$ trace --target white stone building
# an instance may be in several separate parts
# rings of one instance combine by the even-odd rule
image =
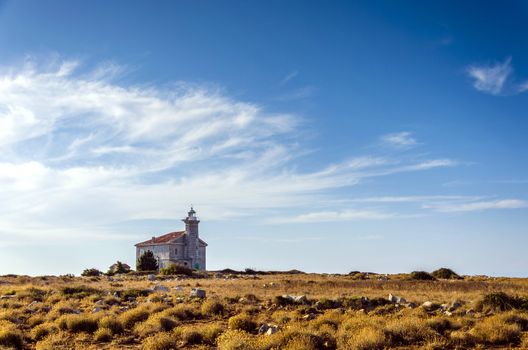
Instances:
[[[152,251],[158,262],[158,267],[163,268],[167,267],[172,264],[176,264],[190,268],[200,270],[206,270],[206,251],[207,243],[199,238],[198,228],[199,220],[195,215],[196,213],[192,207],[187,217],[182,220],[185,224],[185,231],[172,232],[156,237],[152,237],[152,239],[136,244],[136,261],[146,251]]]

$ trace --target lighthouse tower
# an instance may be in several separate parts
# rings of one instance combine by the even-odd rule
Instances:
[[[197,269],[203,269],[200,253],[199,244],[199,236],[198,225],[200,221],[196,216],[196,212],[194,210],[192,205],[187,217],[182,220],[185,224],[185,232],[187,240],[187,256],[190,261],[192,268]]]

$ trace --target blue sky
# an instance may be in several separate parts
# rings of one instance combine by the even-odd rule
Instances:
[[[298,269],[317,272],[373,271],[391,273],[448,266],[463,274],[526,276],[528,234],[528,160],[527,151],[528,55],[527,2],[471,1],[358,1],[354,2],[292,1],[159,1],[86,1],[0,1],[0,273],[48,274],[77,273],[90,266],[105,269],[118,259],[134,265],[133,244],[155,235],[183,228],[180,220],[192,202],[202,220],[201,235],[208,243],[208,268]]]

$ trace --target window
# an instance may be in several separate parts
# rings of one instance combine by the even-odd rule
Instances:
[[[174,250],[174,254],[178,255],[176,254],[178,254],[178,250],[176,247]]]

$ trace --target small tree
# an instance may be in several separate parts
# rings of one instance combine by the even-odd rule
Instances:
[[[138,258],[137,265],[137,270],[140,271],[153,271],[158,270],[158,264],[156,259],[152,251],[148,250],[147,250]]]
[[[131,271],[130,266],[119,261],[117,261],[117,262],[109,267],[109,269],[107,273],[108,275],[121,274],[125,274],[130,272]]]

